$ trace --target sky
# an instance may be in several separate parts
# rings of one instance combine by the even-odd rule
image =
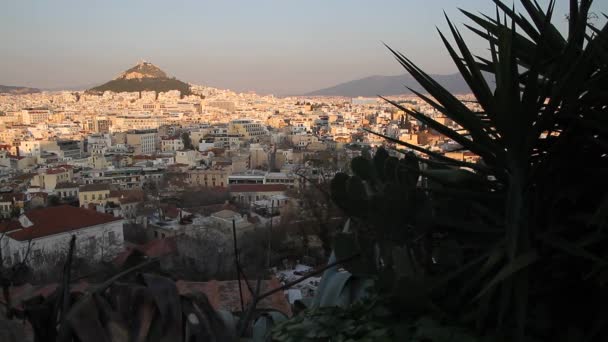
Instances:
[[[187,82],[242,91],[252,90],[261,93],[298,94],[373,75],[396,75],[404,72],[382,44],[384,42],[404,53],[430,74],[447,74],[456,71],[439,38],[435,27],[446,30],[443,11],[460,26],[475,50],[483,51],[487,48],[471,34],[466,34],[462,23],[469,22],[457,8],[493,15],[494,7],[490,0],[218,0],[101,0],[93,1],[71,0],[20,0],[0,2],[0,84],[47,88],[75,87],[100,84],[113,78],[142,59],[154,63],[170,75]],[[566,0],[557,0],[556,21],[565,26]],[[608,1],[596,0],[595,12],[608,14]],[[538,0],[543,6],[549,1]]]

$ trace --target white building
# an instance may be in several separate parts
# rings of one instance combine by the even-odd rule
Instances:
[[[20,141],[19,150],[20,155],[25,156],[33,156],[37,157],[41,155],[45,151],[53,151],[59,153],[60,149],[56,141],[27,140]]]
[[[161,151],[163,152],[167,152],[183,150],[184,148],[183,139],[182,141],[181,137],[177,136],[178,137],[168,137],[162,138],[161,143]]]
[[[265,136],[269,134],[267,128],[262,124],[258,122],[248,119],[238,119],[230,122],[228,126],[228,134],[236,134],[242,136],[246,139],[250,139],[262,136]]]
[[[87,209],[65,205],[61,206],[31,210],[16,220],[0,223],[0,232],[4,235],[0,243],[0,255],[5,266],[13,265],[20,262],[28,255],[28,264],[34,268],[40,268],[55,260],[58,254],[67,253],[71,236],[76,235],[76,255],[94,260],[109,260],[123,249],[123,220],[112,216]]]
[[[40,123],[44,123],[47,122],[51,114],[50,110],[42,108],[29,108],[23,110],[22,115],[22,120],[25,125],[32,125]]]

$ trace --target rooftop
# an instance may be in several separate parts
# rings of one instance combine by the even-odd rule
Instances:
[[[45,174],[59,174],[63,173],[68,172],[68,169],[66,168],[61,167],[61,168],[50,169],[46,170]]]
[[[79,190],[81,192],[101,191],[107,190],[108,192],[110,189],[110,184],[100,183],[98,184],[90,184],[81,186]]]
[[[61,206],[37,209],[27,212],[25,216],[33,225],[27,228],[23,228],[20,222],[15,220],[6,222],[0,224],[0,232],[7,232],[6,235],[15,240],[22,241],[73,231],[93,226],[117,221],[122,219],[110,215],[91,210],[65,205]]]
[[[285,191],[288,189],[287,185],[281,184],[233,184],[229,186],[229,192],[272,192]]]
[[[79,186],[79,185],[75,183],[69,182],[61,182],[56,185],[55,189],[61,189],[78,188]]]
[[[240,216],[237,212],[227,209],[223,209],[223,210],[213,213],[212,216],[219,218],[226,219],[232,218],[238,215]]]

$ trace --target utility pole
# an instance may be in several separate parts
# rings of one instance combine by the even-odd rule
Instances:
[[[235,262],[235,266],[237,274],[237,277],[239,292],[241,308],[242,312],[244,312],[244,303],[241,283],[240,268],[237,243],[236,226],[234,218],[232,221],[233,238],[234,252]]]

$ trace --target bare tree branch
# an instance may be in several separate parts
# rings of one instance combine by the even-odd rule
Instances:
[[[72,262],[75,246],[75,242],[76,236],[72,235],[69,246],[69,250],[67,255],[67,259],[65,262],[63,272],[62,302],[61,317],[61,324],[64,324],[65,322],[66,315],[69,310],[70,302],[70,290],[71,272]]]

